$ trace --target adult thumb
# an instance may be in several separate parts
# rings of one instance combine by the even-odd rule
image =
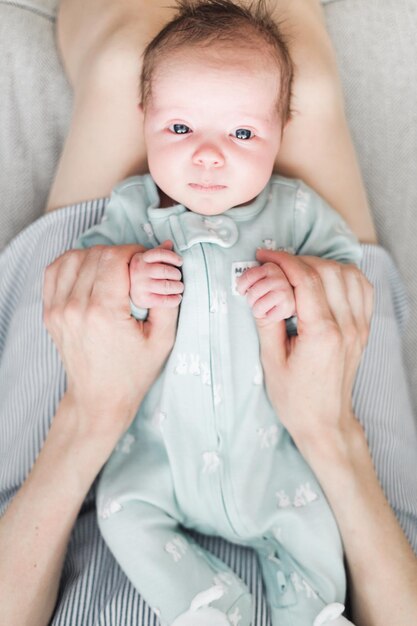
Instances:
[[[286,361],[288,349],[288,338],[287,336],[285,320],[277,321],[268,321],[264,319],[259,319],[255,318],[260,345],[261,355],[263,362],[268,361],[272,359],[276,362],[284,363]]]
[[[154,307],[150,309],[147,320],[148,329],[148,334],[149,336],[153,335],[158,342],[168,342],[172,346],[175,341],[179,309],[179,306],[172,308]]]

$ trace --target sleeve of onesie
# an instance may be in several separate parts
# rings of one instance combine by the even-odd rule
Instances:
[[[341,216],[333,209],[313,190],[299,180],[294,207],[294,238],[296,255],[312,255],[334,260],[345,263],[353,263],[359,265],[362,258],[362,251],[360,243]]]
[[[143,196],[143,188],[137,178],[133,177],[122,182],[114,188],[100,223],[85,231],[78,240],[75,248],[84,249],[98,245],[108,245],[139,244],[149,248],[149,238],[146,227],[147,223],[146,206]],[[146,319],[148,311],[138,307],[130,300],[131,313],[135,319],[142,320]]]
[[[133,177],[117,185],[112,192],[100,223],[85,231],[77,241],[76,248],[85,249],[97,245],[108,245],[139,244],[149,248],[149,239],[146,233],[147,216],[143,193],[143,187],[138,177]]]

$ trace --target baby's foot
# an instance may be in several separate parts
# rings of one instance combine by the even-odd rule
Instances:
[[[333,603],[326,606],[319,614],[315,619],[313,626],[347,626],[349,625],[354,626],[353,623],[343,616],[342,614],[345,609],[344,605],[340,603]]]

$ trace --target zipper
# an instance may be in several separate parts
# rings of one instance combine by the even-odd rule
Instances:
[[[221,502],[225,517],[233,533],[237,536],[240,536],[230,516],[228,508],[226,504],[224,479],[226,458],[221,452],[223,445],[223,440],[218,428],[218,413],[215,402],[214,393],[215,382],[213,374],[214,362],[212,351],[214,328],[217,336],[217,324],[213,324],[215,317],[209,313],[213,304],[208,259],[204,248],[204,244],[200,243],[200,246],[205,267],[208,295],[209,316],[210,324],[209,332],[210,350],[210,358],[211,392],[213,419],[213,425],[216,437],[217,445],[216,452],[220,455],[221,461],[217,475]]]

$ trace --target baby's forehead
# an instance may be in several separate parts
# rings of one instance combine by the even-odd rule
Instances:
[[[185,45],[157,58],[153,68],[145,111],[164,116],[174,108],[188,111],[193,108],[205,116],[211,116],[210,109],[216,111],[222,118],[227,112],[232,119],[232,112],[257,110],[262,113],[262,118],[274,116],[279,103],[281,91],[281,69],[278,62],[271,52],[267,52],[249,42],[238,47],[227,44]]]
[[[222,72],[245,68],[249,74],[253,72],[269,73],[280,76],[280,67],[278,62],[266,45],[260,46],[250,41],[245,44],[234,45],[230,42],[213,42],[200,46],[189,46],[185,45],[173,51],[169,51],[158,55],[158,61],[154,64],[152,80],[170,73],[178,72],[186,68],[189,73],[200,74],[209,70]]]

